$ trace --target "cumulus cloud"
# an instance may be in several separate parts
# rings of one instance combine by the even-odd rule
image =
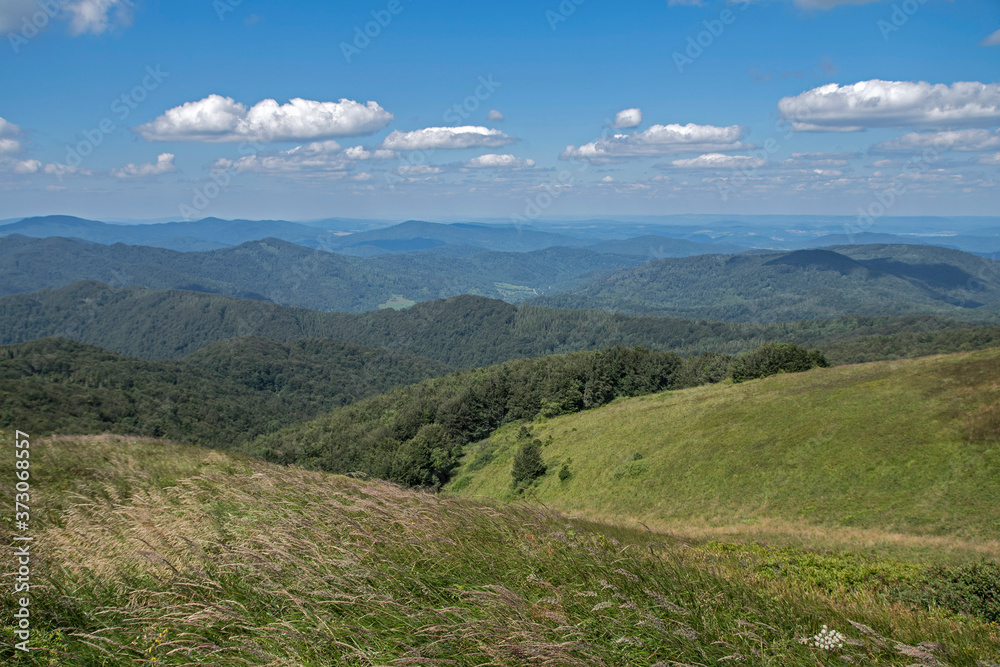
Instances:
[[[981,156],[976,160],[980,164],[998,166],[1000,166],[1000,152]]]
[[[642,123],[642,111],[638,108],[630,108],[621,111],[616,114],[615,122],[610,127],[617,129],[625,129],[637,127]]]
[[[111,174],[118,178],[141,177],[159,175],[176,171],[176,167],[174,163],[175,155],[170,153],[163,153],[158,156],[156,163],[146,163],[138,165],[131,163],[120,169],[112,170]]]
[[[41,162],[33,159],[16,162],[14,166],[14,171],[19,174],[31,174],[39,172],[43,166]]]
[[[778,105],[781,116],[790,121],[793,129],[799,131],[858,131],[873,127],[916,125],[991,125],[1000,121],[1000,84],[985,84],[978,82],[957,82],[951,85],[922,82],[870,80],[848,85],[828,84],[792,97],[781,98]]]
[[[490,110],[487,116],[487,120],[491,122],[504,122],[505,118],[504,114],[494,108],[493,110]]]
[[[880,0],[793,0],[795,5],[803,9],[818,9],[827,10],[839,5],[849,4],[858,5],[882,1]]]
[[[259,142],[306,141],[367,134],[383,129],[394,116],[372,100],[364,104],[344,98],[337,102],[321,102],[295,98],[282,106],[272,99],[266,99],[249,108],[231,98],[213,94],[201,100],[187,103],[169,110],[154,120],[138,127],[136,131],[150,141],[189,141],[212,142],[254,141]]]
[[[560,154],[560,159],[580,159],[595,162],[606,162],[629,157],[653,157],[680,153],[738,151],[753,148],[741,141],[746,131],[739,126],[720,127],[708,125],[685,124],[666,125],[655,125],[640,133],[628,134],[617,134],[611,137],[577,147],[569,146]]]
[[[783,166],[790,167],[805,166],[813,168],[818,167],[841,167],[849,165],[849,160],[860,156],[848,153],[809,153],[793,152],[789,157],[781,163]]]
[[[517,169],[530,168],[535,166],[535,161],[531,159],[521,159],[509,154],[485,154],[469,160],[464,163],[464,166],[468,168],[491,169]]]
[[[0,32],[14,31],[18,35],[24,28],[26,19],[34,30],[42,30],[56,20],[68,20],[70,34],[77,35],[86,33],[99,34],[118,26],[129,26],[132,20],[133,4],[130,0],[54,0],[48,3],[41,3],[36,0],[4,0],[0,5]]]
[[[717,153],[708,153],[694,158],[673,160],[670,164],[674,167],[689,169],[751,169],[760,167],[767,163],[765,159],[758,157],[738,155],[728,155]]]
[[[945,150],[968,151],[983,151],[1000,149],[1000,130],[972,129],[962,130],[918,133],[913,131],[895,139],[878,143],[874,148],[881,151],[918,151],[928,148],[935,148]]]
[[[0,156],[17,152],[21,149],[21,144],[17,137],[21,136],[21,130],[19,126],[0,117]]]
[[[60,179],[67,176],[91,176],[92,172],[86,169],[57,163],[46,164],[43,170],[45,174],[59,177]]]
[[[128,26],[132,23],[133,5],[130,0],[78,0],[64,5],[70,16],[70,32],[75,35],[87,33],[100,34],[115,26]]]
[[[429,165],[403,165],[397,168],[396,173],[400,175],[409,176],[425,176],[434,175],[442,173],[443,169],[440,167]]]
[[[996,31],[984,39],[979,45],[986,46],[995,46],[1000,45],[1000,30]]]
[[[309,173],[342,175],[358,162],[369,160],[383,160],[398,157],[395,152],[381,149],[369,150],[362,146],[343,148],[334,139],[295,147],[284,151],[252,154],[235,160],[223,158],[216,161],[212,167],[213,171],[229,171],[272,173]]]
[[[397,152],[383,149],[377,149],[373,151],[369,150],[362,146],[354,146],[344,150],[344,154],[348,159],[355,160],[366,160],[373,159],[377,160],[392,159],[397,157]]]
[[[382,141],[382,148],[389,150],[422,150],[439,149],[494,148],[514,143],[515,140],[499,130],[478,126],[461,126],[457,127],[430,127],[408,132],[394,131]]]
[[[280,173],[309,172],[329,173],[334,172],[344,172],[349,168],[351,161],[335,140],[321,141],[270,154],[260,153],[244,156],[236,160],[221,158],[212,167],[213,171],[265,172]]]

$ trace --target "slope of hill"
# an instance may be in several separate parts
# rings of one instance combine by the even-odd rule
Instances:
[[[443,364],[399,353],[366,348],[330,340],[303,340],[287,343],[253,338],[221,341],[179,361],[144,362],[64,339],[44,339],[0,348],[0,428],[19,428],[35,433],[123,433],[161,437],[219,447],[231,447],[262,434],[312,418],[358,399],[446,373],[451,370]]]
[[[34,239],[17,235],[0,238],[0,295],[60,287],[79,280],[95,280],[119,286],[135,285],[156,289],[188,289],[325,310],[355,312],[375,309],[396,297],[415,302],[467,293],[518,301],[551,291],[559,284],[619,268],[636,266],[643,261],[639,258],[597,253],[581,249],[555,248],[527,253],[481,253],[461,258],[430,254],[385,255],[371,258],[347,257],[274,239],[249,242],[235,247],[205,252],[183,253],[166,249],[116,244],[110,246],[61,238]]]
[[[854,531],[876,547],[903,541],[916,551],[949,543],[986,546],[997,536],[1000,493],[1000,348],[977,352],[816,370],[736,384],[711,385],[618,402],[595,410],[532,424],[530,437],[546,443],[542,452],[549,471],[531,492],[548,506],[584,516],[625,518],[672,530],[762,537],[773,544],[793,536]],[[511,426],[471,449],[451,488],[463,494],[511,498],[511,464],[522,434]],[[1000,543],[987,547],[996,555]]]
[[[803,570],[754,570],[726,551],[582,523],[527,506],[506,506],[402,490],[394,486],[275,466],[188,446],[113,437],[32,439],[32,524],[29,656],[15,650],[17,601],[12,594],[0,598],[4,621],[0,657],[5,664],[88,665],[378,665],[400,664],[609,666],[749,663],[804,667],[846,656],[853,664],[905,667],[917,656],[947,655],[948,663],[965,666],[998,659],[996,625],[895,602],[885,582],[913,580],[915,568],[849,557],[797,556]],[[846,642],[833,654],[810,640],[824,624],[845,634]],[[0,563],[6,572],[18,571],[15,549],[4,549]],[[816,584],[817,573],[826,581],[849,581],[844,574],[864,574],[849,586]],[[15,447],[6,447],[2,459],[12,469]],[[0,481],[3,494],[13,494],[10,474]]]
[[[899,315],[922,313],[973,320],[994,321],[1000,316],[1000,262],[949,249],[929,246],[878,245],[874,246],[841,246],[830,249],[801,250],[783,254],[746,254],[734,256],[705,256],[654,261],[633,269],[624,270],[563,293],[539,298],[535,304],[570,308],[594,307],[621,312],[759,322],[772,322],[843,315],[847,313]]]
[[[710,351],[734,355],[769,341],[783,341],[828,350],[831,363],[900,358],[932,353],[984,348],[1000,343],[1000,327],[977,327],[930,316],[886,317],[847,316],[835,319],[774,324],[746,324],[520,306],[480,297],[464,296],[418,304],[404,311],[384,310],[359,314],[327,313],[189,291],[156,291],[139,288],[113,288],[94,282],[81,282],[59,289],[0,297],[0,344],[19,343],[42,337],[64,337],[146,360],[182,357],[211,343],[230,338],[252,336],[287,341],[303,338],[329,338],[431,358],[456,368],[474,368],[518,358],[596,349],[609,345],[641,346],[689,355]]]

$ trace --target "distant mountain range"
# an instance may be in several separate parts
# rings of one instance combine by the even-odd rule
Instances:
[[[847,313],[900,315],[922,313],[993,322],[1000,314],[1000,262],[953,250],[929,246],[899,245],[872,245],[868,246],[846,246],[779,253],[721,256],[715,255],[659,260],[606,276],[563,293],[541,297],[533,303],[564,308],[597,308],[617,312],[756,322],[774,322],[839,316]]]
[[[639,256],[648,259],[739,252],[750,248],[795,249],[853,244],[923,244],[949,247],[987,256],[1000,253],[1000,231],[995,218],[897,218],[879,222],[878,227],[850,233],[859,223],[853,218],[842,216],[755,216],[731,219],[708,216],[663,216],[641,223],[601,219],[520,225],[505,223],[440,223],[409,221],[397,224],[337,217],[300,223],[277,220],[252,221],[211,218],[195,221],[140,224],[113,224],[58,215],[0,221],[0,236],[18,234],[38,238],[61,236],[105,244],[120,243],[166,248],[185,252],[219,249],[269,237],[347,255],[372,256],[387,254],[430,252],[458,257],[485,251],[526,252],[553,247],[590,247],[598,252]]]
[[[184,253],[168,249],[120,244],[106,245],[58,237],[38,239],[17,235],[0,238],[0,295],[59,287],[81,280],[96,280],[116,286],[141,286],[156,289],[183,289],[265,300],[320,310],[358,312],[377,309],[382,304],[396,303],[404,304],[469,293],[518,301],[572,285],[602,272],[641,264],[643,258],[599,253],[591,250],[560,247],[525,253],[482,252],[458,258],[440,254],[391,254],[369,258],[349,257],[270,238],[212,251]]]

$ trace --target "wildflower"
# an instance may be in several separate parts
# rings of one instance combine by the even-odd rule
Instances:
[[[844,636],[835,630],[828,629],[827,625],[823,625],[821,631],[812,638],[816,647],[830,651],[843,647]]]

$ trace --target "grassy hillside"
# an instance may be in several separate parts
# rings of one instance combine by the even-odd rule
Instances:
[[[968,328],[967,324],[929,316],[846,316],[835,319],[771,324],[749,324],[520,306],[480,297],[464,296],[422,303],[402,311],[384,310],[357,314],[327,313],[189,291],[116,288],[93,282],[80,282],[60,289],[0,297],[0,345],[53,336],[68,338],[146,360],[178,358],[225,338],[254,336],[285,341],[303,338],[329,338],[431,358],[457,368],[481,367],[517,358],[595,349],[616,344],[674,351],[683,355],[713,352],[737,354],[770,341],[787,341],[827,351],[831,364],[904,357],[1000,345],[1000,327]]]
[[[843,663],[903,667],[915,662],[973,667],[1000,659],[997,625],[893,601],[890,583],[914,578],[913,569],[890,563],[814,557],[804,570],[755,568],[746,555],[713,546],[686,545],[585,524],[527,506],[506,506],[407,491],[388,485],[274,466],[171,443],[105,437],[32,439],[32,521],[31,654],[14,650],[14,595],[0,597],[0,658],[6,665],[294,665],[302,667],[444,664],[463,666],[540,664],[590,666],[750,664],[792,667]],[[844,634],[844,646],[829,653],[810,640],[825,625]],[[0,561],[5,573],[17,568],[12,549],[4,549]],[[11,475],[0,476],[0,493],[11,497]],[[4,447],[2,461],[11,470],[14,447]],[[845,566],[860,578],[846,586]]]
[[[947,546],[999,555],[1000,511],[1000,349],[979,352],[815,370],[736,384],[712,385],[617,402],[599,409],[532,424],[532,437],[541,440],[548,472],[530,493],[550,507],[584,516],[625,518],[672,530],[777,541],[851,538],[877,549],[899,546],[919,550]],[[469,450],[451,488],[465,495],[510,498],[512,459],[521,435],[514,425]],[[568,463],[569,479],[559,479],[563,465]]]
[[[150,362],[127,357],[65,339],[44,339],[0,348],[0,428],[13,427],[35,433],[124,433],[160,437],[218,447],[232,447],[255,437],[309,419],[361,398],[449,372],[447,365],[396,352],[367,348],[331,340],[301,340],[288,343],[249,337],[215,343],[181,360]]]
[[[789,253],[751,254],[731,256],[711,255],[678,259],[663,259],[597,279],[566,292],[538,298],[536,304],[572,308],[599,308],[619,312],[754,322],[770,322],[835,317],[849,313],[864,315],[901,315],[922,313],[982,321],[996,321],[1000,313],[1000,262],[951,249],[930,246],[876,245],[793,251]]]

